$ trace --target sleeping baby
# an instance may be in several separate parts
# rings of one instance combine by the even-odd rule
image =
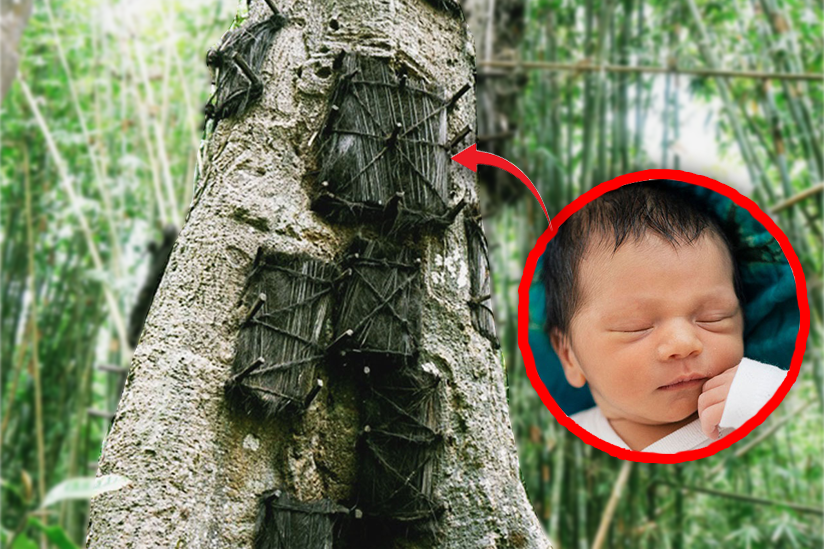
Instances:
[[[576,388],[588,385],[597,406],[570,416],[583,428],[604,441],[626,449],[670,454],[704,447],[754,416],[780,386],[787,372],[775,367],[744,358],[742,296],[738,273],[728,241],[717,220],[691,202],[688,197],[658,182],[628,184],[591,202],[563,223],[545,251],[542,281],[546,290],[547,332],[569,383]]]

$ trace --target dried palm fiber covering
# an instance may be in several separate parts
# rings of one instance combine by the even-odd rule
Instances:
[[[444,11],[453,16],[460,16],[462,21],[464,19],[462,10],[459,3],[455,0],[426,0],[429,4],[436,8]]]
[[[328,321],[331,317],[333,280],[336,271],[334,266],[310,257],[273,252],[265,252],[260,249],[247,281],[244,300],[249,308],[248,317],[241,326],[232,375],[226,385],[227,396],[250,414],[272,416],[289,407],[300,409],[307,407],[321,386],[315,376],[315,369],[324,358],[331,330]]]
[[[361,454],[359,473],[358,505],[367,517],[378,517],[404,522],[434,522],[442,508],[435,500],[433,478],[438,456],[442,446],[442,437],[439,430],[441,402],[438,388],[440,379],[439,374],[426,371],[417,366],[406,366],[396,370],[365,367],[364,371],[367,378],[363,418],[364,424],[359,445]]]
[[[302,502],[292,495],[279,489],[262,494],[260,501],[253,549],[332,549],[337,536],[336,527],[337,519],[347,514],[349,510],[328,500],[321,500],[310,502]]]
[[[449,208],[447,121],[447,111],[471,86],[465,86],[449,100],[444,100],[437,90],[412,74],[404,67],[394,70],[387,60],[346,53],[341,60],[343,74],[338,80],[318,147],[320,192],[313,204],[314,209],[332,221],[343,222],[383,221],[399,218],[406,227],[439,224],[444,227],[450,224],[460,206]]]
[[[399,365],[412,361],[417,352],[421,301],[420,261],[415,251],[385,239],[368,240],[358,237],[351,245],[342,261],[342,273],[337,289],[339,297],[335,314],[335,339],[331,345],[344,364],[352,361]]]
[[[465,219],[465,228],[468,250],[468,258],[470,273],[470,299],[469,303],[473,327],[482,335],[491,341],[496,348],[499,346],[492,307],[491,298],[491,277],[488,253],[488,246],[481,223],[481,216],[478,207],[474,206],[469,212]]]
[[[260,78],[260,71],[269,49],[278,31],[285,26],[286,20],[274,7],[271,2],[267,2],[274,14],[259,22],[234,29],[226,33],[217,48],[209,51],[206,59],[207,65],[216,71],[215,90],[206,107],[206,119],[212,118],[216,122],[222,119],[240,115],[262,96],[263,84]]]

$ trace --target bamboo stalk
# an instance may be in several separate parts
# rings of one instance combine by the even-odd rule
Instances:
[[[599,72],[633,73],[640,74],[678,74],[726,78],[768,79],[775,80],[802,81],[824,81],[824,74],[729,70],[706,68],[696,69],[690,68],[643,66],[631,66],[607,64],[597,65],[584,60],[577,63],[560,63],[529,61],[493,61],[479,61],[478,66],[482,67],[523,70],[541,70],[568,71],[576,73]],[[507,74],[490,74],[480,73],[479,76],[503,76]]]
[[[551,206],[555,212],[564,204],[562,196],[564,181],[564,174],[561,168],[563,160],[563,150],[560,123],[560,115],[559,111],[561,95],[559,89],[558,75],[552,72],[549,76],[549,89],[550,111],[548,117],[550,126],[549,141],[551,143],[552,163],[549,173],[549,195]],[[557,18],[554,10],[550,10],[546,15],[546,33],[548,44],[548,55],[551,61],[557,60]]]
[[[140,133],[146,153],[151,174],[152,188],[159,219],[162,225],[169,223],[171,219],[170,208],[167,206],[162,187],[162,179],[161,172],[150,134],[150,126],[148,109],[133,78],[127,80],[125,76],[128,72],[134,73],[134,67],[129,49],[121,45],[121,55],[124,65],[122,86],[124,90],[129,90],[133,96]],[[121,92],[121,107],[124,121],[126,118],[126,92]],[[125,139],[123,146],[125,150]]]
[[[663,98],[664,106],[662,116],[662,121],[661,162],[661,167],[665,169],[667,168],[667,159],[669,146],[670,142],[669,137],[669,116],[670,100],[669,100],[671,84],[671,75],[667,74],[665,78],[665,86]]]
[[[621,74],[618,81],[619,95],[619,109],[620,123],[617,124],[618,131],[620,158],[620,173],[623,174],[628,172],[630,168],[629,151],[629,134],[627,124],[629,110],[628,93],[629,81],[626,74]],[[632,21],[631,17],[634,11],[634,0],[623,0],[624,4],[623,6],[624,10],[619,48],[620,54],[620,65],[627,65],[629,62],[629,46],[631,34],[631,25]]]
[[[648,524],[654,524],[659,511],[657,504],[656,476],[657,464],[647,464],[648,474],[648,478],[651,478],[652,480],[647,487],[646,494],[646,518]],[[652,538],[649,537],[647,545],[648,549],[652,549],[655,547]]]
[[[608,97],[607,86],[607,78],[602,78],[598,85],[598,94],[599,100],[597,114],[598,125],[597,140],[597,171],[594,176],[591,185],[594,186],[602,182],[607,180],[607,144],[609,135],[607,129],[607,101]]]
[[[593,79],[591,74],[586,74],[584,78],[583,103],[583,131],[581,159],[581,175],[579,187],[582,191],[589,188],[589,180],[591,160],[592,142],[592,133],[593,105],[594,101],[593,97]],[[593,0],[587,0],[585,6],[585,24],[584,49],[585,55],[589,58],[592,54],[593,18]]]
[[[160,172],[165,189],[167,203],[169,207],[168,215],[170,220],[175,226],[180,227],[180,213],[173,182],[162,126],[157,117],[147,116],[147,120],[153,131],[157,157],[160,165]],[[141,44],[136,42],[133,53],[137,62],[138,74],[142,81],[146,99],[149,105],[156,105],[152,87],[149,79]]]
[[[27,237],[28,281],[30,297],[29,308],[31,331],[31,359],[29,363],[34,389],[35,428],[38,468],[38,480],[37,484],[39,501],[44,501],[46,488],[45,443],[43,413],[43,401],[38,350],[39,339],[37,326],[38,296],[35,283],[34,248],[34,234],[32,217],[31,194],[31,188],[28,165],[28,149],[24,149],[24,177],[25,199],[25,213]],[[40,545],[42,549],[46,547],[45,535],[40,533]]]
[[[646,101],[642,109],[642,100],[644,88],[644,81],[642,73],[636,73],[636,104],[634,154],[633,168],[637,170],[641,168],[641,161],[643,154],[643,138],[645,122],[650,99],[652,86],[648,89]],[[645,5],[644,0],[639,0],[638,15],[636,22],[636,38],[638,42],[635,46],[638,51],[643,51],[643,39],[645,35]]]
[[[586,524],[587,524],[587,503],[589,495],[586,489],[586,484],[585,473],[587,468],[583,456],[583,451],[584,443],[579,440],[574,444],[575,469],[574,474],[576,478],[577,482],[575,497],[577,505],[577,519],[578,525],[576,529],[577,536],[576,543],[579,549],[587,549],[588,545],[588,540]]]
[[[607,37],[607,22],[611,17],[613,4],[613,0],[602,0],[602,4],[598,24],[598,44],[596,62],[597,65],[603,65],[606,53]],[[602,114],[601,103],[604,99],[605,87],[605,71],[598,71],[595,89],[594,105],[592,111],[598,115]],[[592,164],[591,162],[586,165],[582,181],[584,188],[593,188],[598,182],[591,180],[591,170]],[[601,154],[599,150],[599,167]],[[599,128],[601,124],[599,115]],[[590,146],[587,142],[584,146]]]
[[[682,491],[689,491],[701,493],[754,504],[784,507],[800,512],[820,515],[824,515],[824,507],[815,507],[810,505],[806,505],[745,495],[689,485],[681,485],[675,482],[664,480],[658,480],[657,483],[667,485]]]
[[[495,0],[487,0],[487,14],[485,24],[484,55],[484,60],[492,60],[494,31],[495,5]]]
[[[603,129],[603,135],[598,137],[603,140],[601,155],[599,159],[599,174],[598,182],[607,181],[613,177],[613,167],[615,158],[617,141],[615,125],[619,112],[617,82],[617,78],[611,78],[609,73],[604,73],[602,80],[602,100],[601,104],[602,116],[601,124]],[[606,25],[606,40],[608,49],[605,53],[604,61],[613,62],[617,60],[618,49],[616,35],[616,6],[621,5],[621,0],[612,0]]]
[[[631,547],[639,547],[640,543],[635,526],[639,521],[639,513],[642,509],[643,502],[639,479],[640,475],[643,470],[641,467],[633,467],[628,482],[628,498],[623,512],[624,516],[629,518],[625,521],[627,528],[622,534],[620,541],[620,546]],[[610,544],[614,546],[617,544]]]
[[[675,493],[675,527],[673,549],[682,549],[684,538],[684,515],[683,494],[680,490]],[[680,463],[675,465],[675,477],[678,485],[683,484],[683,464]]]
[[[566,476],[569,479],[565,487],[565,492],[563,501],[569,503],[569,508],[564,514],[567,523],[567,527],[561,529],[561,533],[566,536],[566,541],[560,541],[562,547],[575,548],[578,544],[578,535],[579,525],[583,522],[580,513],[580,507],[577,500],[578,496],[578,482],[577,465],[575,457],[577,451],[576,447],[582,442],[571,437],[570,444],[567,467],[568,472]]]
[[[604,542],[613,516],[632,468],[633,462],[628,461],[624,461],[621,468],[617,479],[615,483],[606,507],[602,516],[595,539],[590,549],[600,549]]]
[[[820,410],[824,413],[824,376],[822,373],[822,363],[821,359],[816,357],[812,361],[812,372],[815,383],[817,397]],[[816,342],[818,347],[820,349],[820,340]],[[814,338],[814,340],[818,338]]]
[[[575,195],[575,168],[573,150],[573,146],[576,126],[574,122],[575,109],[573,97],[572,74],[565,79],[564,103],[566,132],[564,145],[565,153],[565,162],[566,184],[562,196],[565,204],[571,202]],[[569,34],[570,48],[576,48],[576,36],[573,32]],[[574,10],[571,10],[572,25],[573,29],[575,25],[576,14]]]
[[[603,498],[596,495],[595,486],[595,482],[598,474],[602,470],[601,457],[605,454],[598,452],[594,457],[592,454],[593,448],[589,445],[584,445],[582,465],[584,470],[584,489],[585,493],[591,495],[586,500],[586,515],[585,528],[587,545],[585,547],[589,547],[596,533],[599,518],[604,510],[603,502]]]
[[[598,120],[597,145],[597,171],[592,183],[592,187],[602,182],[607,179],[607,148],[609,137],[609,133],[607,129],[607,108],[609,100],[608,85],[609,80],[605,74],[599,72],[598,95],[599,99],[597,113]],[[599,27],[603,33],[599,38],[604,45],[603,51],[606,56],[607,46],[612,37],[612,33],[608,30],[611,26],[612,18],[610,13],[607,21],[599,22]]]
[[[93,170],[95,183],[103,203],[103,209],[108,222],[110,242],[112,246],[112,266],[116,276],[120,277],[120,264],[122,255],[117,228],[113,212],[111,197],[105,181],[99,158],[94,150],[93,145],[95,141],[91,138],[83,111],[80,104],[75,82],[63,49],[61,39],[56,27],[55,19],[51,7],[50,0],[45,0],[45,6],[54,40],[57,54],[66,77],[72,104],[79,122],[84,143],[86,144],[91,165]]]
[[[561,536],[559,531],[560,525],[560,519],[562,504],[562,493],[564,484],[565,472],[564,464],[566,463],[565,456],[567,453],[567,443],[566,445],[567,434],[564,429],[556,429],[557,444],[554,450],[555,456],[551,480],[552,486],[550,518],[547,526],[549,534],[555,539],[561,540]]]
[[[794,192],[790,178],[786,153],[784,143],[784,133],[775,99],[768,83],[763,86],[764,99],[762,101],[762,107],[765,111],[765,115],[771,126],[780,176],[785,196],[792,196]],[[794,208],[805,219],[809,228],[814,232],[816,237],[821,238],[821,233],[814,217],[805,207]],[[803,232],[797,225],[795,217],[791,212],[789,223],[792,230],[797,236]]]
[[[78,454],[81,441],[82,427],[86,419],[83,413],[86,407],[87,394],[86,390],[92,370],[93,361],[89,360],[86,365],[81,376],[79,387],[79,397],[75,409],[76,426],[70,440],[69,445],[68,477],[73,478],[78,476]],[[68,523],[68,528],[65,523],[71,518],[74,503],[66,501],[61,505],[60,516],[60,523],[70,534],[75,532],[75,524],[73,521]]]
[[[821,152],[814,126],[809,119],[809,111],[805,109],[803,98],[797,96],[801,94],[796,92],[798,87],[792,87],[782,80],[781,85],[790,115],[800,131],[797,133],[806,157],[807,163],[813,180],[819,180],[822,176]],[[773,57],[776,66],[782,66],[790,69],[802,67],[799,62],[796,66],[787,54],[787,48],[779,45],[787,45],[786,34],[781,28],[776,27],[775,7],[763,0],[752,0],[754,9],[760,6],[772,27],[772,32],[779,37],[775,41],[770,33],[768,23],[759,17],[756,22],[761,37],[767,47],[767,53]]]
[[[773,150],[769,145],[761,130],[742,102],[739,105],[739,110],[751,135],[755,136],[757,142],[760,146],[760,150],[766,157],[769,162],[776,165],[778,164],[778,160]],[[763,190],[766,194],[767,201],[775,201],[775,194],[771,186],[765,186]],[[754,146],[753,153],[756,153]]]
[[[172,48],[172,52],[175,68],[179,76],[182,94],[186,109],[190,132],[190,137],[193,149],[196,152],[199,148],[200,137],[201,133],[198,128],[198,117],[200,110],[196,108],[192,98],[192,94],[189,87],[189,83],[183,68],[183,64],[176,48]],[[163,19],[168,23],[175,18],[170,16]],[[171,26],[169,32],[176,35],[176,32]],[[201,171],[203,166],[198,166]]]
[[[168,33],[163,42],[163,55],[159,114],[158,116],[160,128],[169,128],[170,91],[171,50],[174,48]],[[168,19],[166,16],[162,19]]]
[[[70,203],[79,223],[95,268],[102,272],[106,272],[87,219],[80,206],[80,200],[74,188],[72,180],[68,172],[65,162],[59,152],[53,138],[50,130],[38,107],[36,102],[24,78],[20,75],[18,79],[25,98],[35,117],[37,123],[46,142],[47,147],[54,161],[57,168],[60,183],[69,198]],[[124,349],[128,348],[125,324],[115,297],[108,284],[103,284],[104,292],[111,317],[119,337],[121,348]]]
[[[745,136],[740,120],[735,116],[736,103],[733,99],[732,94],[726,79],[719,79],[717,83],[718,89],[731,126],[746,166],[753,182],[761,182],[761,188],[768,188],[771,183],[758,159]],[[706,63],[711,67],[715,67],[717,63],[714,53],[710,46],[711,42],[709,34],[694,0],[686,0],[693,21],[698,34],[697,38],[700,52]]]
[[[676,74],[674,78],[675,83],[673,93],[673,113],[674,117],[673,121],[674,141],[677,142],[680,138],[680,87],[679,83],[680,77]],[[673,165],[674,169],[679,170],[680,168],[680,156],[677,151],[673,151]]]
[[[665,169],[667,168],[668,153],[670,144],[669,130],[670,116],[670,97],[672,82],[672,74],[668,72],[665,76],[665,81],[663,99],[662,126],[661,155],[661,167]],[[672,46],[673,41],[672,36],[672,30],[669,34],[669,39],[667,47],[667,55],[670,63],[674,64],[675,62],[673,57]]]
[[[0,300],[4,321],[1,328],[5,330],[5,334],[0,333],[0,358],[14,357],[15,341],[21,324],[25,332],[25,325],[22,321],[22,298],[18,286],[10,282],[16,278],[19,278],[18,273],[26,269],[21,269],[22,262],[17,259],[17,249],[25,246],[18,245],[18,239],[6,237],[0,240],[2,245],[0,249]],[[18,207],[9,210],[3,223],[3,235],[18,234],[16,220],[19,216]],[[16,193],[10,193],[9,201],[10,203]],[[0,359],[0,371],[4,362]],[[7,424],[7,418],[3,417],[3,423]],[[19,372],[19,367],[11,369]],[[0,442],[5,438],[0,436]],[[12,409],[7,405],[7,410]]]
[[[92,52],[92,58],[95,67],[104,67],[104,57],[100,52],[103,42],[101,25],[95,24],[92,28],[91,38]],[[92,87],[92,118],[94,127],[101,130],[105,127],[104,122],[104,117],[101,111],[101,98],[100,85],[96,82]],[[107,150],[103,136],[101,135],[100,139],[96,142],[100,144],[99,150],[100,156],[98,157],[100,173],[104,175],[108,174],[109,166],[109,159],[107,154]],[[105,71],[107,82],[110,78],[109,71]],[[112,210],[115,210],[114,202],[112,202]]]
[[[814,196],[824,191],[824,183],[819,183],[775,205],[770,208],[770,213],[776,214],[806,199]]]
[[[734,455],[735,458],[740,458],[750,450],[771,436],[792,419],[796,418],[805,411],[813,402],[808,402],[798,409],[788,414],[775,423],[768,429],[762,433],[743,447],[736,451]]]
[[[30,322],[24,306],[25,298],[25,287],[13,282],[26,278],[26,252],[25,229],[20,230],[18,221],[21,216],[19,211],[25,209],[18,206],[23,192],[14,187],[8,199],[9,204],[14,203],[13,207],[8,208],[4,223],[2,235],[9,235],[2,239],[2,250],[0,250],[0,270],[2,294],[0,294],[0,307],[2,311],[4,331],[0,353],[3,358],[10,357],[10,366],[6,372],[6,383],[10,371],[11,387],[5,391],[5,411],[0,429],[0,444],[6,441],[6,435],[11,418],[20,413],[20,409],[14,406],[23,366],[28,358],[26,345],[30,336]],[[22,150],[28,151],[28,143],[24,141]],[[28,177],[28,173],[21,173],[19,177]]]
[[[14,364],[11,376],[11,387],[8,393],[5,412],[2,421],[2,426],[0,426],[0,442],[5,440],[6,431],[10,420],[13,414],[15,398],[23,364],[26,357],[25,348],[25,344],[30,336],[31,324],[27,322],[23,335],[19,343],[19,347],[17,359]]]
[[[807,100],[808,90],[803,90],[798,86],[790,87],[786,82],[782,82],[786,98],[792,115],[801,130],[801,138],[807,145],[811,154],[809,161],[814,170],[814,181],[824,176],[824,157],[820,143],[819,126],[813,122],[810,115],[811,108]],[[767,20],[770,24],[774,34],[778,36],[775,46],[771,50],[778,64],[792,71],[800,71],[803,65],[794,47],[795,41],[791,28],[791,19],[785,15],[773,0],[760,0],[761,7]],[[784,26],[778,23],[783,20]]]

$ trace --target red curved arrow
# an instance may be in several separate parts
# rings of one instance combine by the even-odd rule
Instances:
[[[524,185],[528,187],[540,204],[551,227],[551,222],[547,210],[539,193],[526,175],[516,166],[507,160],[494,154],[477,150],[477,144],[473,144],[451,158],[476,173],[478,164],[490,165],[504,170],[516,176]]]

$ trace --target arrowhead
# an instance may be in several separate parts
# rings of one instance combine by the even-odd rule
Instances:
[[[477,144],[473,144],[451,158],[453,160],[475,172],[477,172],[478,158]]]

